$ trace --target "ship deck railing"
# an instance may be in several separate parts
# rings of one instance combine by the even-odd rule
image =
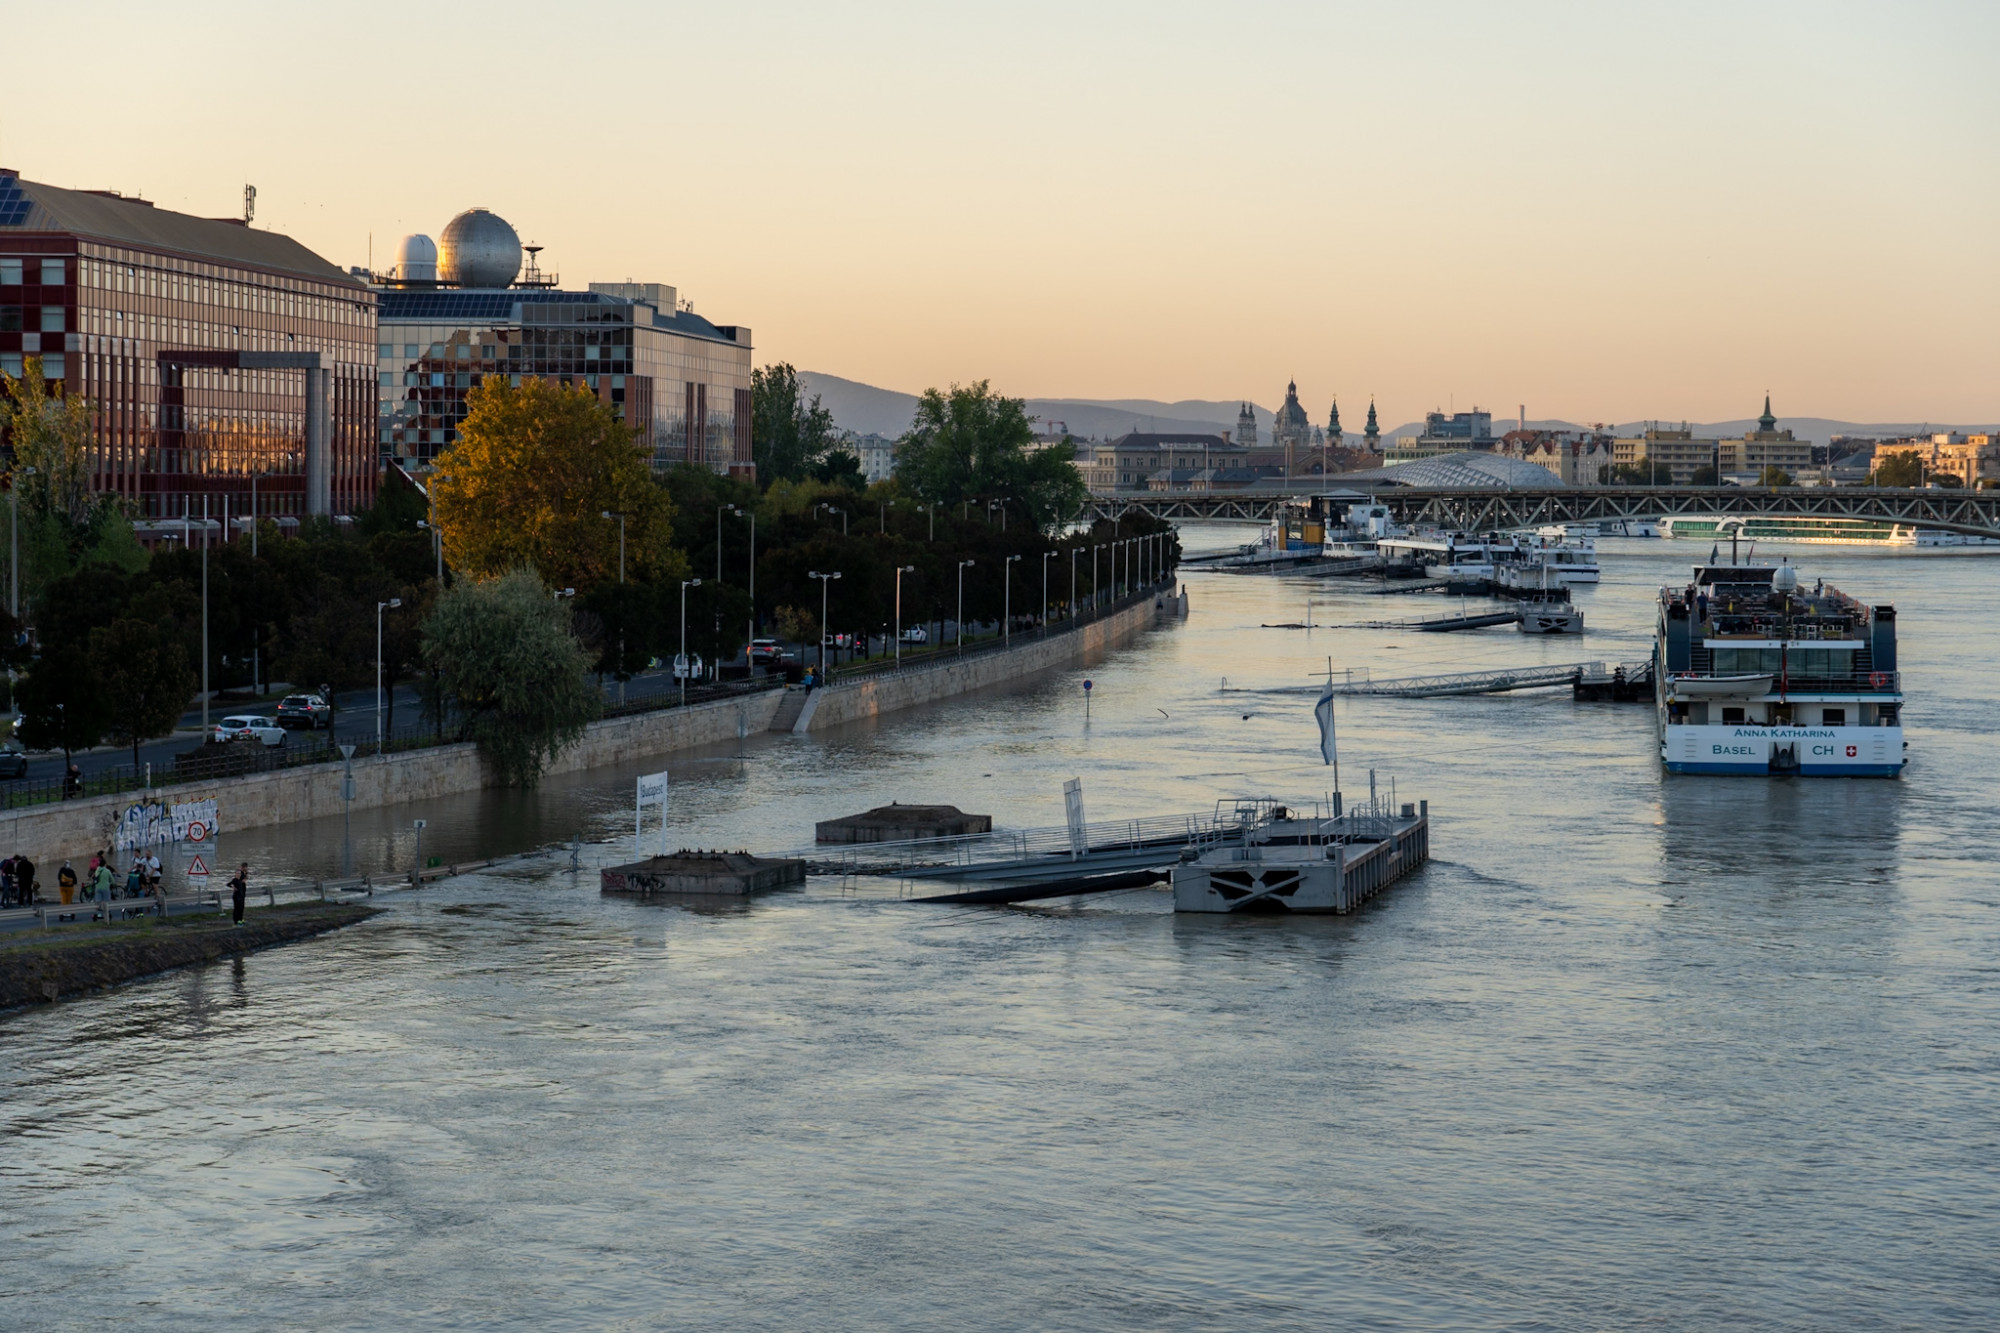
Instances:
[[[1859,672],[1843,675],[1810,675],[1778,671],[1736,672],[1714,672],[1676,671],[1669,674],[1670,683],[1680,681],[1727,680],[1748,676],[1771,676],[1771,693],[1901,694],[1900,671]]]

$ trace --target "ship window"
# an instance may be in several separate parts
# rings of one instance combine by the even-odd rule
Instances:
[[[1824,708],[1822,712],[1822,724],[1831,727],[1846,726],[1846,710],[1842,708]]]
[[[1722,721],[1723,725],[1742,724],[1745,720],[1745,708],[1724,706],[1722,710]]]

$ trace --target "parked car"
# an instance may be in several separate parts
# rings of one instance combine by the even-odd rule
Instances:
[[[285,697],[277,707],[276,723],[282,727],[315,729],[330,726],[332,715],[331,707],[322,696],[315,694],[293,694]]]
[[[754,665],[779,665],[785,660],[785,653],[779,639],[752,639],[749,650],[749,660]]]
[[[826,635],[823,639],[823,646],[838,649],[846,649],[854,647],[856,643],[856,639],[854,635],[846,633],[835,633]]]
[[[677,680],[698,680],[702,678],[704,669],[701,657],[697,654],[690,657],[676,654],[673,664],[673,677]]]
[[[10,743],[0,744],[0,779],[18,779],[27,777],[28,767],[28,756],[17,744]]]
[[[921,625],[913,625],[904,629],[901,636],[902,642],[907,643],[920,644],[927,643],[929,638],[927,628]]]
[[[284,745],[286,738],[286,730],[271,718],[257,715],[232,715],[221,719],[212,727],[211,740],[217,743],[225,743],[240,740],[253,741],[268,747]]]

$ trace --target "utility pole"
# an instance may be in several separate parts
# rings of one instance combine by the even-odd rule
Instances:
[[[679,677],[680,683],[681,704],[685,707],[686,701],[687,680],[691,672],[691,665],[686,652],[686,603],[687,589],[692,586],[701,586],[701,579],[683,580],[681,586],[680,632],[680,651],[676,663],[676,673]]]
[[[900,589],[902,575],[907,572],[915,572],[916,566],[897,567],[895,590],[895,627],[896,635],[895,658],[896,665],[900,668],[901,625],[900,604]]]
[[[973,566],[976,562],[971,559],[958,562],[958,611],[956,623],[956,641],[955,650],[962,655],[963,637],[963,572],[965,568]]]
[[[816,571],[809,571],[809,577],[822,581],[822,618],[820,626],[822,633],[821,642],[819,646],[819,661],[821,676],[825,678],[827,667],[826,657],[827,641],[831,637],[827,623],[828,613],[828,592],[831,581],[842,577],[841,572],[823,573]]]
[[[1048,614],[1048,561],[1056,555],[1056,551],[1044,551],[1042,555],[1041,563],[1042,585],[1042,609],[1040,622],[1043,633],[1046,633]]]
[[[601,511],[601,516],[607,519],[616,518],[619,526],[619,584],[622,588],[625,584],[626,524],[628,511]],[[622,706],[626,701],[626,682],[624,678],[624,663],[626,652],[626,632],[625,628],[626,608],[621,600],[619,619],[620,623],[618,675],[619,702]],[[718,564],[720,560],[720,540],[718,534]]]
[[[385,736],[383,618],[384,609],[400,608],[402,604],[400,598],[392,598],[377,604],[378,624],[377,663],[377,756],[382,753]]]
[[[208,495],[204,493],[204,539],[201,564],[202,594],[202,725],[205,738],[210,732],[209,610],[208,561]]]
[[[1008,555],[1003,562],[1004,593],[1003,598],[1003,643],[1011,645],[1011,565],[1019,561],[1023,558],[1020,554]]]

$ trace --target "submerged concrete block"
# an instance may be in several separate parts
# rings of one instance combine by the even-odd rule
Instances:
[[[992,832],[992,819],[990,815],[968,814],[951,805],[904,805],[893,803],[858,814],[820,822],[815,825],[815,842],[842,844],[869,843],[958,836]]]
[[[745,852],[684,851],[600,870],[602,893],[640,895],[673,894],[745,896],[753,893],[804,884],[807,863],[796,859],[764,859]]]

